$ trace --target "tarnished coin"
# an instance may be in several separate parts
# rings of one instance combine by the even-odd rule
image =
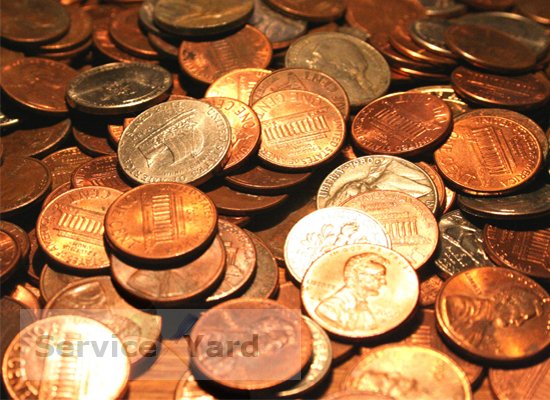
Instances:
[[[229,175],[225,176],[224,180],[230,186],[236,189],[251,193],[272,195],[285,193],[303,183],[311,176],[311,172],[284,172],[267,169],[260,165],[248,165]]]
[[[452,117],[451,111],[444,101],[432,94],[406,92],[388,95],[370,103],[359,112],[353,121],[352,130],[352,138],[355,144],[364,152],[370,154],[383,154],[407,156],[413,156],[433,148],[442,142],[450,132]]]
[[[547,389],[550,382],[550,375],[548,372],[550,368],[550,359],[546,358],[546,360],[531,366],[515,369],[499,369],[493,368],[489,369],[488,376],[491,388],[499,400],[514,400],[518,399],[543,400],[547,397],[548,392]]]
[[[484,248],[490,258],[498,265],[502,265],[520,272],[535,278],[546,279],[550,279],[550,227],[538,224],[528,225],[512,225],[500,226],[489,224],[484,226],[483,235],[483,242]]]
[[[417,275],[406,259],[396,252],[385,247],[369,244],[354,244],[340,247],[319,257],[310,267],[303,278],[301,291],[302,302],[309,316],[328,331],[340,337],[353,338],[367,338],[379,336],[392,330],[405,321],[415,308],[419,294],[419,284]]]
[[[85,279],[85,276],[77,275],[63,271],[56,270],[49,265],[45,264],[42,269],[40,276],[39,288],[41,297],[46,303],[50,300],[67,286],[79,280]]]
[[[286,267],[294,279],[298,282],[302,282],[307,270],[313,262],[323,255],[342,246],[360,243],[369,243],[392,248],[392,243],[383,225],[370,216],[360,211],[341,207],[331,207],[317,210],[298,221],[290,231],[286,239],[284,251]]]
[[[122,342],[131,364],[135,365],[151,355],[155,350],[161,331],[161,317],[153,314],[142,311],[126,302],[118,293],[113,285],[110,276],[103,276],[84,279],[68,285],[53,297],[44,307],[43,318],[64,315],[76,315],[93,319],[103,324],[114,332]]]
[[[11,397],[17,399],[31,396],[47,398],[58,395],[62,389],[66,393],[75,393],[81,398],[103,398],[115,399],[122,395],[129,379],[130,365],[121,341],[110,329],[90,318],[73,315],[65,315],[48,318],[37,321],[23,329],[13,340],[7,349],[2,364],[2,374],[6,388]],[[104,349],[101,353],[98,349]]]
[[[453,117],[456,117],[467,112],[471,110],[468,104],[458,96],[452,87],[443,85],[436,86],[424,86],[408,90],[411,92],[415,92],[426,93],[434,95],[438,97],[444,101],[448,105],[451,110]]]
[[[477,227],[465,218],[461,211],[455,210],[442,216],[439,225],[440,236],[438,249],[435,255],[434,263],[445,276],[453,276],[468,269],[473,268],[493,265],[483,249],[483,235],[482,230]]]
[[[161,29],[180,36],[202,36],[222,33],[233,30],[244,24],[252,12],[254,5],[253,0],[239,0],[215,1],[191,0],[184,2],[176,0],[158,0],[155,5],[153,13],[154,17],[154,21]]]
[[[112,63],[99,66],[81,73],[70,82],[67,88],[66,98],[69,105],[78,110],[89,114],[102,115],[119,115],[142,111],[162,101],[168,97],[168,92],[172,86],[172,78],[170,73],[162,67],[148,63]]]
[[[30,250],[30,240],[27,232],[17,225],[6,221],[0,221],[0,230],[1,230],[9,234],[17,243],[21,253],[21,260],[27,261],[29,256]]]
[[[0,230],[0,283],[4,283],[16,271],[16,267],[18,266],[21,259],[21,250],[17,241],[14,237],[4,230]]]
[[[221,304],[204,313],[195,324],[190,335],[191,342],[195,344],[191,360],[192,364],[203,376],[219,384],[233,389],[246,390],[255,390],[271,388],[289,380],[297,375],[308,363],[312,354],[312,334],[298,312],[289,309],[271,300],[259,299],[236,299]],[[238,344],[232,348],[232,352],[213,353],[209,343],[218,343],[225,346],[230,341],[234,344],[236,339]],[[267,363],[271,368],[264,368]]]
[[[317,94],[300,90],[283,90],[266,95],[253,105],[253,109],[256,113],[261,123],[261,142],[258,155],[265,162],[280,168],[295,169],[309,169],[329,161],[336,155],[344,143],[345,133],[345,122],[337,107],[325,98]]]
[[[329,22],[337,19],[343,15],[346,7],[346,0],[301,0],[297,1],[289,0],[266,0],[266,2],[274,8],[283,13],[293,17],[303,19],[314,22]]]
[[[71,182],[73,187],[76,188],[88,186],[100,186],[109,187],[124,192],[130,190],[131,186],[124,179],[118,169],[118,159],[116,155],[95,158],[77,168],[73,173],[71,177]]]
[[[2,327],[2,331],[0,339],[0,357],[3,359],[9,345],[22,329],[34,322],[38,319],[31,309],[19,301],[7,296],[2,296],[0,299],[0,323]],[[2,393],[4,390],[2,386]]]
[[[100,23],[94,30],[92,38],[94,47],[100,55],[100,58],[110,62],[121,62],[126,63],[143,62],[143,59],[131,55],[123,51],[117,47],[111,38],[108,29],[108,21],[104,26]]]
[[[317,195],[317,208],[340,205],[350,198],[359,194],[376,190],[393,190],[405,192],[423,202],[434,214],[437,210],[438,200],[435,185],[427,173],[413,163],[398,157],[383,155],[372,155],[351,160],[339,166],[328,175],[320,186]]]
[[[139,19],[139,9],[135,8],[131,8],[121,11],[115,14],[111,20],[109,28],[109,33],[112,39],[119,48],[137,57],[154,60],[159,58],[159,54],[151,45],[146,35],[142,31],[138,23]]]
[[[52,174],[46,163],[30,157],[4,156],[0,168],[0,180],[2,183],[2,189],[0,192],[0,214],[7,215],[12,214],[27,207],[37,203],[43,198],[52,185]]]
[[[3,67],[2,72],[1,86],[4,92],[19,105],[36,112],[54,115],[65,115],[68,111],[65,101],[65,91],[71,79],[77,76],[77,71],[63,63],[42,58],[27,57],[18,60],[13,63]]]
[[[340,206],[354,208],[367,214],[383,226],[390,240],[392,249],[402,255],[411,265],[414,269],[418,269],[427,263],[435,251],[438,241],[439,232],[437,222],[433,214],[422,202],[403,192],[393,191],[376,190],[357,195],[343,202]]]
[[[272,298],[277,291],[279,284],[279,269],[275,257],[264,242],[257,236],[250,231],[246,231],[247,234],[253,241],[256,253],[256,265],[254,277],[252,282],[240,296],[242,298]]]
[[[250,104],[254,104],[264,97],[271,93],[284,90],[302,90],[316,93],[324,97],[333,103],[339,110],[345,120],[347,120],[349,113],[349,101],[346,92],[339,82],[330,76],[320,71],[304,68],[285,68],[268,75],[258,82],[251,93]]]
[[[111,266],[113,278],[123,291],[135,298],[158,306],[171,307],[180,306],[199,298],[203,298],[214,289],[223,277],[226,265],[226,253],[223,242],[217,235],[204,253],[191,262],[165,269],[154,269],[132,266],[111,254]]]
[[[58,54],[73,52],[76,48],[77,49],[90,40],[92,33],[92,18],[82,8],[75,6],[70,6],[65,9],[69,13],[70,23],[70,27],[66,34],[54,42],[42,45],[38,49],[38,53],[45,57],[54,57]]]
[[[224,97],[237,99],[246,104],[250,103],[250,96],[252,91],[260,80],[272,72],[268,70],[259,68],[239,68],[228,72],[221,76],[210,85],[205,94],[205,97]]]
[[[516,0],[462,0],[462,2],[470,6],[475,9],[480,10],[504,10],[508,9],[513,6]]]
[[[260,122],[254,111],[246,104],[236,99],[217,97],[211,97],[201,100],[217,108],[227,119],[231,127],[232,136],[231,139],[231,145],[228,152],[229,158],[223,166],[223,171],[228,172],[237,168],[241,165],[256,152],[260,143],[260,133],[261,131]]]
[[[71,190],[59,196],[44,208],[38,218],[36,232],[38,242],[45,253],[56,262],[68,268],[80,270],[100,270],[108,268],[110,264],[104,244],[104,219],[108,208],[122,193],[117,190],[105,187],[84,187]]]
[[[231,126],[222,113],[213,106],[197,100],[178,100],[160,104],[147,110],[134,119],[124,131],[118,146],[119,161],[122,169],[131,179],[139,183],[166,182],[199,183],[209,178],[219,167],[226,158],[231,143]]]
[[[448,356],[438,351],[421,346],[396,344],[381,346],[374,349],[361,359],[346,377],[343,383],[343,388],[355,390],[362,390],[401,399],[439,399],[468,400],[472,399],[472,395],[470,385],[464,371]]]
[[[516,190],[531,179],[535,175],[542,163],[542,150],[534,135],[521,124],[504,116],[480,116],[467,114],[455,122],[452,134],[442,147],[435,152],[435,160],[439,170],[454,186],[465,191],[488,194],[510,192]]]
[[[477,358],[494,361],[509,362],[525,359],[533,356],[547,348],[550,343],[549,317],[550,313],[550,298],[547,292],[534,281],[522,274],[506,268],[485,267],[468,270],[457,275],[447,281],[439,295],[436,306],[436,314],[438,325],[444,335],[460,349]]]
[[[426,18],[415,21],[410,27],[409,32],[412,39],[421,46],[427,49],[443,56],[452,57],[456,56],[447,48],[445,41],[445,32],[453,23],[445,19],[431,18]]]
[[[541,24],[546,25],[550,25],[550,12],[545,1],[546,0],[519,0],[517,6],[519,11],[533,20]]]
[[[279,195],[259,195],[241,192],[232,189],[227,186],[219,185],[212,187],[204,188],[206,193],[214,203],[218,211],[222,214],[233,216],[244,216],[263,213],[277,207],[287,200],[289,196],[285,194]]]
[[[44,164],[48,166],[51,172],[52,178],[52,190],[54,190],[60,186],[70,181],[72,173],[81,165],[92,159],[91,157],[85,154],[76,147],[70,147],[54,152],[43,159]]]
[[[352,108],[357,108],[363,106],[386,92],[390,82],[390,72],[388,64],[380,53],[367,43],[359,39],[343,33],[318,33],[307,35],[292,44],[285,55],[285,66],[315,69],[324,72],[338,81],[346,91]]]
[[[228,36],[222,38],[205,41],[183,41],[180,47],[178,56],[179,64],[185,73],[197,80],[204,83],[210,84],[223,75],[235,69],[248,68],[266,68],[271,61],[272,55],[271,45],[267,37],[257,29],[249,25],[245,25],[242,29]]]

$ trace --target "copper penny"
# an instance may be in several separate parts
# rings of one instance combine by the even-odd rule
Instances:
[[[15,300],[20,303],[31,311],[29,314],[33,315],[36,319],[40,318],[41,311],[42,311],[40,302],[37,296],[27,287],[21,284],[17,284],[11,291],[10,289],[9,297]],[[23,319],[18,313],[18,318]]]
[[[433,308],[438,294],[443,284],[443,280],[435,273],[427,278],[421,280],[420,284],[420,288],[419,305],[423,307],[428,307]]]
[[[93,42],[91,37],[81,44],[76,48],[64,51],[47,53],[39,53],[38,56],[66,63],[69,63],[83,58],[91,49]]]
[[[498,72],[517,72],[524,71],[533,67],[536,62],[536,54],[522,43],[516,40],[511,36],[500,31],[485,26],[469,24],[463,24],[459,25],[454,25],[447,29],[445,36],[447,46],[454,52],[470,63],[476,66]]]
[[[439,233],[437,222],[432,212],[421,202],[408,194],[397,191],[381,191],[377,190],[360,194],[345,201],[341,206],[353,208],[363,211],[381,224],[384,228],[391,242],[391,248],[403,256],[410,263],[413,268],[418,269],[427,263],[433,254],[437,246]]]
[[[30,248],[27,272],[27,277],[31,283],[37,286],[39,285],[39,278],[42,270],[46,264],[46,257],[39,245],[36,236],[36,229],[34,228],[29,232]]]
[[[235,33],[220,39],[199,42],[183,41],[180,47],[178,58],[180,65],[184,72],[200,82],[210,84],[226,73],[239,68],[265,68],[269,65],[272,55],[271,46],[266,36],[254,27],[247,25]]]
[[[0,283],[3,283],[15,272],[21,258],[21,251],[17,240],[11,235],[3,230],[0,230]]]
[[[0,180],[2,183],[2,189],[0,192],[0,214],[7,215],[16,213],[39,202],[46,194],[52,185],[52,174],[46,163],[30,157],[5,156],[0,167]]]
[[[363,151],[370,154],[383,154],[407,156],[417,155],[440,144],[450,132],[452,120],[451,110],[444,101],[433,95],[421,93],[404,92],[385,96],[370,103],[359,112],[353,121],[352,130],[352,137],[356,145]]]
[[[419,284],[417,275],[406,259],[393,250],[372,244],[353,244],[340,247],[319,257],[307,271],[302,282],[301,296],[303,304],[308,314],[326,330],[338,336],[348,338],[370,338],[386,333],[398,326],[408,318],[416,306],[419,294]],[[407,291],[403,292],[402,287],[407,287]]]
[[[384,395],[371,392],[350,390],[341,391],[335,392],[329,395],[324,397],[325,400],[390,400],[394,398]]]
[[[109,187],[120,191],[125,192],[131,189],[130,185],[121,174],[118,168],[118,159],[116,155],[112,155],[95,158],[78,167],[73,173],[71,177],[71,182],[73,187],[76,188],[88,186],[100,186]]]
[[[56,262],[68,268],[79,270],[99,270],[108,268],[110,264],[105,248],[103,238],[105,213],[111,204],[122,194],[119,190],[103,187],[86,187],[71,190],[57,197],[43,209],[38,219],[36,234],[40,246],[48,256]]]
[[[121,137],[124,130],[126,128],[122,123],[118,124],[112,123],[114,124],[109,124],[107,128],[109,136],[110,143],[116,148],[117,148]]]
[[[272,388],[294,377],[306,366],[312,354],[312,334],[300,314],[273,301],[262,299],[238,299],[222,303],[203,314],[194,326],[190,336],[191,341],[196,345],[193,350],[192,364],[201,374],[221,385],[234,389],[245,390],[254,390]],[[229,341],[234,344],[236,339],[239,344],[228,354],[223,352],[212,358],[212,350],[207,343],[213,342],[225,347]],[[263,368],[269,362],[270,368]]]
[[[85,276],[81,276],[52,268],[49,264],[43,266],[41,273],[39,285],[41,298],[47,303],[66,287],[71,284],[86,278]]]
[[[192,399],[209,400],[213,400],[217,399],[213,395],[206,391],[198,384],[196,379],[191,371],[186,371],[181,378],[177,386],[176,391],[174,396],[174,400],[188,400]]]
[[[80,166],[91,159],[91,157],[83,153],[76,147],[70,147],[55,152],[44,158],[43,162],[50,168],[52,176],[52,191],[61,185],[70,181],[72,173]]]
[[[215,207],[211,200],[201,191],[191,186],[177,183],[157,183],[139,186],[123,194],[112,204],[105,217],[105,234],[111,245],[123,255],[142,261],[154,262],[176,260],[188,255],[195,254],[209,245],[215,233],[217,215]]]
[[[546,76],[541,73],[537,73],[509,76],[493,74],[486,72],[470,69],[462,66],[452,71],[451,80],[454,88],[460,96],[471,102],[482,105],[487,107],[494,106],[521,110],[533,108],[540,106],[547,102],[550,97],[550,82]]]
[[[287,0],[266,0],[266,3],[270,5],[275,9],[294,18],[307,20],[314,22],[329,22],[337,19],[344,14],[346,3],[344,0],[324,0],[320,1],[312,0],[301,0],[297,1]]]
[[[438,197],[438,211],[437,215],[440,215],[443,211],[446,205],[446,199],[447,195],[445,186],[444,182],[442,178],[435,168],[425,162],[417,162],[416,165],[423,169],[430,177],[434,183],[437,191]]]
[[[94,47],[103,58],[111,62],[143,62],[144,60],[123,51],[117,47],[111,38],[107,27],[102,27],[94,29],[92,38]]]
[[[76,315],[93,319],[103,324],[114,332],[122,342],[131,364],[135,365],[144,359],[151,356],[159,339],[161,331],[161,317],[153,314],[142,311],[127,303],[117,292],[109,276],[103,276],[84,279],[70,284],[52,298],[44,307],[43,318],[65,315]]]
[[[45,56],[49,56],[52,54],[67,52],[79,47],[90,40],[92,33],[92,18],[84,10],[77,6],[70,6],[66,8],[70,18],[70,27],[66,34],[58,40],[52,43],[44,44],[38,48],[38,52]]]
[[[114,154],[115,152],[108,139],[106,125],[97,122],[97,120],[87,119],[75,119],[73,121],[72,133],[77,144],[82,151],[87,154],[94,157],[99,156]]]
[[[228,72],[221,76],[210,85],[205,94],[205,97],[220,97],[233,98],[239,100],[245,104],[249,104],[250,95],[257,83],[263,78],[272,72],[268,70],[259,68],[239,68]]]
[[[449,77],[446,73],[430,72],[422,71],[410,68],[400,67],[394,70],[401,75],[407,77],[407,79],[414,82],[416,80],[423,82],[424,84],[431,83],[446,83],[449,81]]]
[[[113,41],[123,50],[135,56],[146,59],[158,59],[160,54],[151,46],[146,35],[142,31],[138,23],[139,19],[139,8],[131,8],[126,10],[116,13],[111,20],[109,28],[109,32]]]
[[[111,254],[111,265],[113,278],[119,287],[125,292],[137,299],[146,301],[158,306],[171,307],[180,306],[211,293],[223,277],[226,265],[226,253],[223,242],[217,235],[205,252],[193,261],[166,269],[147,269],[142,266],[138,267],[128,264],[115,256]]]
[[[2,69],[2,78],[1,83],[3,91],[18,104],[33,111],[54,115],[62,115],[67,113],[68,109],[65,100],[65,93],[68,83],[73,77],[77,76],[77,71],[63,63],[58,62],[41,58],[28,57],[18,60],[13,63],[6,66]]]
[[[234,224],[240,227],[245,227],[251,220],[251,218],[246,216],[237,216],[219,215],[219,219],[222,219],[226,221]]]
[[[468,105],[462,98],[458,97],[455,91],[451,86],[443,85],[438,85],[436,86],[425,86],[412,89],[408,91],[416,92],[432,94],[437,96],[443,100],[448,105],[451,110],[454,118],[466,112],[471,111],[470,107]]]
[[[6,351],[10,344],[20,331],[38,319],[34,313],[29,307],[17,300],[7,296],[2,296],[0,299],[0,323],[2,327],[2,332],[0,344],[0,357],[4,358]],[[2,383],[2,395],[4,395],[4,387]],[[4,374],[1,375],[4,379]]]
[[[231,127],[232,134],[231,141],[231,145],[229,149],[229,158],[223,167],[223,172],[228,172],[234,170],[240,166],[257,151],[260,141],[260,122],[254,111],[247,105],[236,99],[217,97],[210,97],[202,100],[215,107],[226,117]]]
[[[16,241],[18,246],[21,253],[21,260],[26,262],[28,259],[30,251],[30,240],[28,234],[19,226],[9,222],[5,221],[0,221],[0,229],[6,233],[10,236]]]
[[[60,195],[72,189],[73,188],[71,184],[71,182],[67,182],[63,184],[62,184],[56,188],[51,191],[46,197],[43,202],[41,208],[43,209],[54,199]]]
[[[522,0],[517,2],[517,8],[522,14],[527,16],[537,22],[544,25],[550,25],[550,12],[545,1],[546,0]]]
[[[258,155],[263,161],[280,168],[295,169],[312,168],[328,161],[335,156],[343,145],[345,134],[345,128],[344,119],[334,104],[318,94],[299,90],[285,90],[272,93],[264,97],[254,104],[253,108],[262,124],[262,139]]]
[[[543,400],[547,397],[548,392],[547,389],[550,382],[550,374],[548,373],[550,366],[550,359],[546,358],[546,360],[531,366],[515,369],[490,369],[488,375],[490,386],[492,390],[499,400],[514,400],[518,399]]]
[[[498,10],[504,10],[508,9],[513,6],[516,0],[461,0],[466,4],[476,9],[481,10],[495,11]]]
[[[346,377],[343,383],[343,387],[349,390],[362,390],[402,399],[455,399],[472,400],[472,395],[470,385],[465,373],[451,358],[441,352],[421,346],[395,344],[377,347],[365,355]]]
[[[260,165],[249,165],[225,177],[225,182],[230,186],[236,189],[251,193],[272,195],[275,194],[283,194],[305,182],[311,176],[311,172],[283,172],[270,170]]]
[[[25,57],[25,54],[21,52],[6,48],[7,47],[0,46],[0,68],[1,68],[18,60]]]
[[[2,374],[6,388],[11,397],[17,399],[33,397],[50,397],[59,395],[61,389],[79,394],[79,396],[93,398],[117,398],[123,394],[129,378],[130,370],[130,363],[124,351],[122,342],[110,329],[92,319],[74,315],[63,315],[39,320],[23,329],[13,340],[7,349],[2,365]],[[102,347],[106,350],[100,353],[93,350],[92,344],[98,349]]]
[[[256,269],[253,280],[243,293],[239,296],[242,298],[272,298],[277,291],[279,284],[279,270],[275,257],[264,242],[257,236],[250,231],[246,231],[247,234],[253,241],[256,253]]]
[[[484,248],[491,260],[498,265],[502,265],[525,274],[534,278],[546,279],[550,279],[550,227],[545,227],[525,225],[515,225],[501,227],[496,225],[486,224],[483,233],[483,242]]]
[[[435,152],[435,161],[441,174],[455,186],[463,190],[486,193],[500,193],[513,191],[530,180],[536,173],[541,165],[542,159],[542,152],[539,144],[533,134],[521,124],[513,120],[496,115],[490,116],[471,116],[467,115],[455,123],[452,134],[442,147]]]
[[[438,325],[445,337],[460,349],[477,358],[494,361],[511,362],[531,357],[547,348],[550,343],[549,324],[548,317],[550,310],[550,298],[547,292],[535,282],[524,275],[509,269],[489,267],[468,270],[449,279],[441,291],[436,304],[436,314]]]

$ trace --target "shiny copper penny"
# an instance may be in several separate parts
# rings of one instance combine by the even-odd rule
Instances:
[[[437,247],[439,232],[437,222],[432,212],[421,202],[408,194],[397,191],[375,191],[363,193],[344,201],[340,206],[354,208],[364,212],[382,224],[391,242],[391,248],[403,256],[411,265],[415,269],[419,269],[430,259]]]
[[[33,396],[37,398],[56,396],[61,389],[76,393],[83,397],[104,398],[117,398],[122,395],[126,387],[130,372],[130,363],[124,351],[122,342],[110,329],[92,319],[74,315],[63,315],[40,320],[24,328],[13,340],[7,349],[2,365],[2,373],[5,385],[10,397],[18,399]],[[104,352],[94,351],[94,344],[97,349],[104,348]]]
[[[550,279],[550,227],[531,225],[519,225],[501,226],[486,224],[483,233],[483,240],[484,248],[491,260],[498,265],[502,265],[520,272],[534,278],[546,279]]]
[[[18,243],[14,237],[8,233],[3,230],[0,230],[0,283],[4,283],[15,271],[18,265],[21,258],[21,251]]]
[[[264,242],[257,236],[250,231],[246,231],[247,234],[253,241],[256,253],[256,268],[253,280],[243,293],[239,296],[242,298],[272,298],[278,290],[279,284],[279,269],[275,257]]]
[[[439,295],[436,306],[436,314],[438,325],[445,337],[460,349],[477,358],[494,361],[509,362],[525,359],[531,357],[547,348],[550,342],[548,318],[550,305],[550,298],[547,292],[535,282],[522,274],[506,268],[485,267],[466,271],[448,280]]]
[[[444,182],[442,178],[435,168],[425,162],[421,161],[416,163],[416,165],[423,169],[430,177],[434,183],[437,191],[438,197],[438,203],[439,213],[437,214],[442,213],[446,205],[446,196],[447,198],[446,190]]]
[[[183,41],[179,50],[178,60],[183,71],[195,79],[209,85],[226,73],[239,68],[265,68],[269,65],[272,55],[271,46],[266,36],[255,28],[246,24],[245,27],[235,33],[220,39],[196,42],[190,41]]]
[[[283,172],[270,170],[260,165],[248,165],[234,173],[226,176],[225,181],[228,185],[242,191],[259,194],[283,194],[303,183],[311,176],[311,172]]]
[[[215,207],[211,200],[202,192],[192,186],[176,183],[157,183],[139,186],[125,193],[112,204],[105,217],[105,232],[110,244],[123,255],[136,259],[150,262],[176,260],[188,255],[195,254],[209,245],[215,233],[217,215]]]
[[[71,182],[67,182],[63,184],[62,184],[56,188],[51,191],[46,197],[43,202],[41,208],[43,209],[54,199],[60,195],[72,189],[73,188],[71,184]]]
[[[445,37],[447,46],[454,52],[470,63],[476,66],[498,72],[517,72],[524,71],[533,67],[536,62],[536,54],[522,43],[514,39],[513,37],[502,32],[485,26],[469,24],[461,24],[452,26],[447,29]]]
[[[346,377],[343,383],[343,387],[349,390],[362,390],[401,399],[458,399],[471,400],[472,396],[470,385],[465,373],[451,358],[440,352],[423,346],[394,344],[377,347],[365,355]]]
[[[5,156],[0,167],[0,180],[2,183],[2,189],[0,192],[0,214],[7,215],[15,213],[40,201],[50,189],[52,185],[52,174],[46,163],[30,157]]]
[[[343,144],[345,133],[344,119],[334,104],[323,97],[313,93],[300,90],[284,90],[269,94],[254,104],[253,108],[262,124],[262,139],[258,155],[263,161],[280,168],[295,169],[311,168],[326,162],[335,156]]]
[[[70,182],[71,176],[75,169],[91,159],[91,157],[83,153],[76,147],[70,147],[55,152],[44,158],[43,162],[50,168],[52,176],[52,190],[53,190],[65,183]]]
[[[38,219],[36,234],[40,246],[48,256],[56,262],[66,267],[81,270],[101,270],[109,267],[110,263],[105,249],[103,237],[104,227],[104,218],[108,208],[121,194],[119,190],[103,187],[85,187],[71,190],[57,197],[43,209]]]
[[[38,320],[42,311],[40,302],[37,296],[34,292],[29,289],[29,284],[25,284],[25,287],[21,284],[17,284],[13,289],[9,291],[9,297],[17,301],[30,310],[29,314],[33,315]],[[20,318],[23,316],[18,315],[16,316],[24,321],[24,318]]]
[[[548,373],[550,366],[550,359],[546,358],[547,359],[534,365],[526,367],[514,369],[489,369],[488,377],[491,388],[499,400],[514,400],[519,399],[544,400],[547,396],[547,389],[550,382],[550,374]]]
[[[71,177],[71,182],[73,187],[76,188],[88,186],[100,186],[109,187],[124,192],[131,189],[130,185],[121,174],[118,168],[118,159],[116,155],[95,158],[78,167],[73,173]]]
[[[62,115],[68,112],[67,106],[65,102],[65,93],[68,83],[73,77],[77,76],[77,72],[66,64],[41,58],[35,58],[29,57],[18,60],[13,63],[6,66],[2,69],[2,79],[1,83],[3,91],[18,104],[30,110],[47,114],[58,115]]]
[[[439,170],[454,186],[464,190],[487,193],[509,192],[516,189],[530,180],[537,173],[542,161],[542,152],[539,144],[533,134],[521,124],[511,119],[494,115],[494,116],[466,116],[455,123],[452,134],[442,147],[435,152],[435,160]]]
[[[352,129],[352,137],[356,145],[364,152],[370,154],[385,154],[407,156],[413,156],[434,147],[443,141],[450,132],[452,117],[451,111],[444,101],[433,95],[421,93],[404,92],[385,96],[370,103],[358,113],[353,122]]]
[[[232,134],[231,141],[231,145],[228,152],[229,158],[222,168],[225,173],[234,170],[240,166],[257,151],[260,141],[260,122],[254,111],[247,105],[236,99],[217,97],[210,97],[202,100],[215,107],[226,117],[231,127]]]
[[[301,0],[297,1],[287,0],[267,0],[266,2],[275,9],[283,13],[298,19],[302,19],[314,22],[328,22],[336,20],[345,13],[346,3],[344,0],[324,0],[320,1],[314,0]]]
[[[73,5],[66,8],[70,18],[70,27],[66,34],[56,41],[51,43],[45,44],[39,47],[38,52],[45,57],[49,57],[58,53],[69,52],[88,42],[92,34],[92,18],[81,8]]]
[[[245,227],[251,220],[251,218],[246,216],[235,216],[223,215],[219,215],[219,219],[222,219],[226,221],[234,224],[240,227]]]
[[[186,400],[193,399],[210,400],[214,400],[217,398],[205,390],[198,384],[196,379],[191,371],[186,371],[183,375],[177,386],[176,391],[174,396],[174,400]]]
[[[272,72],[268,70],[259,68],[238,68],[226,73],[221,76],[210,85],[205,94],[205,97],[220,97],[233,98],[239,100],[245,104],[249,104],[250,95],[256,84],[263,78]]]
[[[30,240],[27,232],[17,225],[6,221],[0,221],[0,229],[12,237],[17,243],[21,253],[21,260],[27,261],[30,251]]]
[[[44,307],[43,318],[64,315],[77,315],[90,318],[100,322],[113,331],[122,342],[131,364],[135,365],[149,356],[154,351],[161,332],[161,317],[138,309],[126,302],[118,293],[113,285],[110,276],[103,276],[84,279],[71,284],[55,295]]]
[[[39,285],[41,298],[47,303],[66,287],[73,283],[86,278],[85,276],[82,276],[52,268],[49,264],[43,266],[41,273]]]
[[[426,93],[431,94],[437,96],[443,100],[448,105],[451,110],[454,118],[466,112],[470,111],[470,107],[468,105],[464,100],[457,96],[456,92],[452,87],[444,85],[439,85],[435,86],[425,86],[408,90],[414,92]]]
[[[198,298],[203,298],[213,291],[223,277],[226,265],[226,253],[223,242],[217,235],[209,247],[197,258],[189,263],[185,263],[166,269],[149,269],[142,266],[133,266],[120,259],[115,255],[111,255],[111,267],[114,280],[121,289],[132,297],[158,306],[171,307],[180,306]]]
[[[219,384],[233,389],[252,390],[271,388],[289,380],[301,371],[308,362],[312,354],[312,334],[300,314],[273,301],[262,299],[238,299],[222,303],[203,314],[194,326],[190,336],[191,341],[195,346],[193,350],[192,365],[203,375]],[[236,339],[239,344],[229,353],[223,351],[214,357],[208,342],[216,341],[226,347],[229,342],[235,343]],[[267,369],[263,367],[267,362],[271,367]],[[257,347],[252,350],[254,339]]]
[[[340,247],[319,257],[307,271],[302,282],[301,296],[303,304],[308,314],[326,330],[340,337],[353,338],[366,338],[378,336],[392,330],[406,320],[415,308],[419,293],[418,277],[408,261],[396,252],[387,248],[370,244],[353,244]],[[402,287],[407,287],[407,291],[403,292]]]
[[[147,37],[142,31],[138,23],[139,19],[139,8],[131,8],[117,13],[112,19],[109,28],[109,32],[115,44],[128,53],[140,58],[149,59],[158,59],[160,54],[151,46]]]

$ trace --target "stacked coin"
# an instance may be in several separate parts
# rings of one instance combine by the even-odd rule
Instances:
[[[179,399],[206,398],[543,399],[549,380],[550,184],[549,180],[550,18],[545,0],[374,0],[78,1],[27,0],[3,5],[1,29],[0,247],[2,398],[92,398]],[[424,86],[429,82],[448,82],[452,85]]]

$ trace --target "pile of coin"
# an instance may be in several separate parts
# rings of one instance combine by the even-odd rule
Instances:
[[[546,0],[328,0],[122,1],[29,0],[3,3],[1,27],[0,247],[2,398],[192,399],[205,398],[452,399],[544,399],[550,384],[550,168],[550,10]]]

